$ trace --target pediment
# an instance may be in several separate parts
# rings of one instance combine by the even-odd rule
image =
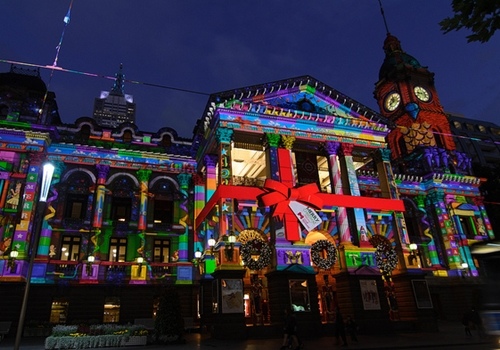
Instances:
[[[312,118],[319,116],[328,116],[349,119],[359,119],[378,123],[390,126],[391,122],[376,112],[347,96],[310,76],[299,77],[227,91],[212,95],[212,106],[221,108],[250,110],[255,112],[270,111],[281,116],[301,116],[305,118]]]

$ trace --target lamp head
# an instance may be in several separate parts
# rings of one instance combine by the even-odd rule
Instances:
[[[213,237],[212,235],[209,240],[208,238],[208,243],[209,247],[213,248],[214,247],[216,242],[214,238]]]
[[[409,249],[412,250],[417,250],[417,244],[413,243],[412,242],[409,246]]]
[[[91,255],[89,255],[87,259],[88,263],[93,263],[95,260],[95,256]]]
[[[201,258],[202,254],[202,253],[199,249],[199,247],[194,254],[196,259],[197,259]]]
[[[137,260],[138,265],[139,264],[143,264],[144,260],[144,258],[142,257],[138,257]]]
[[[12,259],[16,259],[18,256],[19,252],[16,250],[12,250],[9,255],[10,258]]]

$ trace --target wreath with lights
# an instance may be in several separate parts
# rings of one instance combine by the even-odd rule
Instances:
[[[311,249],[311,258],[313,263],[319,268],[327,270],[331,268],[335,264],[336,260],[336,250],[334,245],[330,241],[326,240],[319,240],[312,244]],[[324,258],[322,252],[326,250],[326,255]]]
[[[376,248],[375,254],[375,258],[377,266],[384,274],[389,274],[396,268],[398,261],[396,250],[392,246],[388,246],[384,244],[379,244]]]
[[[268,244],[264,241],[259,239],[252,239],[245,243],[240,247],[240,253],[243,263],[251,270],[261,270],[268,266],[271,262],[272,251]],[[259,258],[255,259],[256,255]]]

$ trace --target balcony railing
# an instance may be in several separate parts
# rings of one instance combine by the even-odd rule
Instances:
[[[83,281],[94,275],[93,273],[89,273],[89,266],[92,267],[98,266],[97,271],[96,278],[99,283],[109,283],[116,284],[127,283],[137,277],[137,273],[132,273],[132,266],[138,266],[137,262],[124,262],[102,261],[97,261],[89,265],[85,262],[56,260],[51,260],[47,263],[46,276],[46,281],[54,280],[55,283],[57,280],[76,281],[74,282]],[[141,265],[141,269],[145,269],[147,275],[147,280],[153,283],[157,281],[175,279],[177,275],[177,263],[145,263]],[[184,261],[183,265],[187,264]]]

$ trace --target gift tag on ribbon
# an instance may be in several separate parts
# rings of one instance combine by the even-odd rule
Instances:
[[[290,201],[289,206],[303,226],[308,230],[306,231],[311,231],[315,228],[321,223],[321,217],[317,214],[315,210],[299,202],[295,201]]]

